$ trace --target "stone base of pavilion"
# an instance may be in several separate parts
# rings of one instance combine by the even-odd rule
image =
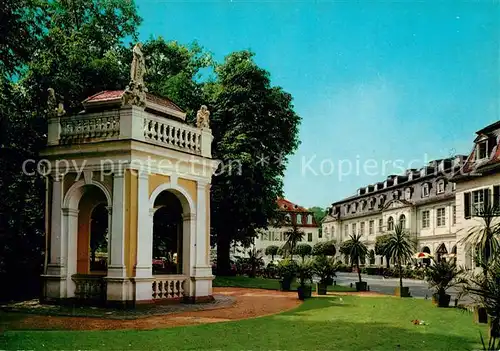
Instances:
[[[48,303],[37,299],[12,303],[0,306],[1,310],[5,312],[14,312],[41,315],[81,317],[107,318],[112,319],[134,319],[155,316],[167,315],[179,313],[199,311],[230,307],[236,302],[235,298],[230,296],[222,295],[214,295],[207,301],[194,304],[187,299],[187,303],[177,303],[185,300],[176,300],[163,301],[150,304],[139,304],[135,306],[128,305],[118,305],[114,308],[110,306],[90,306],[73,299],[65,299],[56,304],[52,302]],[[134,307],[140,306],[139,309]]]

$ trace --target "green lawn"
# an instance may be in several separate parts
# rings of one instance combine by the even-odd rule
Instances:
[[[213,283],[213,287],[233,287],[252,288],[256,288],[272,290],[279,290],[279,281],[275,279],[270,279],[258,277],[254,278],[250,278],[245,276],[235,276],[231,277],[216,277]],[[351,291],[355,291],[355,289],[349,287],[337,285],[338,286],[329,286],[327,291],[337,291],[342,292]],[[292,290],[296,290],[298,285],[295,281],[292,285]]]
[[[130,350],[174,350],[178,349],[205,350],[211,349],[226,350],[261,349],[270,350],[332,349],[343,350],[396,350],[399,344],[401,350],[471,350],[480,348],[479,331],[486,332],[485,327],[479,327],[473,323],[472,315],[455,309],[437,309],[429,301],[418,299],[401,299],[393,297],[366,297],[345,296],[341,297],[311,298],[296,309],[282,314],[234,322],[221,323],[147,331],[99,331],[79,332],[57,331],[7,331],[0,339],[0,349],[22,349],[39,350],[43,349]],[[424,320],[428,325],[414,325],[410,322],[414,319]]]

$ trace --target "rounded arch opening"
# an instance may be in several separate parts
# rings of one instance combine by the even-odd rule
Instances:
[[[406,227],[406,216],[403,214],[401,214],[399,218],[399,222],[402,228],[405,229]]]
[[[78,216],[77,227],[70,231],[76,233],[77,250],[76,255],[77,264],[76,269],[76,273],[83,274],[106,274],[108,265],[108,245],[109,229],[108,196],[102,188],[93,184],[82,184],[71,193],[71,197],[67,199],[70,206],[77,206]]]
[[[182,202],[178,195],[169,190],[162,190],[155,199],[153,204],[155,211],[153,217],[153,260],[152,264],[153,268],[153,274],[182,274],[183,234],[183,219],[184,207]]]
[[[392,216],[388,218],[387,224],[387,228],[389,231],[394,230],[394,220]]]
[[[424,246],[422,249],[422,252],[426,253],[430,255],[431,253],[431,251],[429,247],[428,246]],[[423,261],[424,264],[429,265],[430,265],[431,261],[431,259],[429,258],[424,258]]]

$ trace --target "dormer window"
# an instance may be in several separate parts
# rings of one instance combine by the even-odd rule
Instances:
[[[424,183],[422,186],[422,197],[428,197],[430,192],[430,187],[428,183]]]
[[[307,224],[309,225],[313,224],[313,217],[312,215],[308,215],[307,218]]]
[[[373,198],[369,200],[369,209],[373,209],[375,205],[376,202],[377,201]]]
[[[452,191],[456,191],[456,183],[451,183],[452,185]]]
[[[301,214],[297,214],[296,217],[296,221],[297,225],[301,225],[302,223],[302,216]]]
[[[399,199],[399,191],[397,190],[393,192],[392,195],[393,199]]]
[[[487,149],[488,151],[487,144],[487,140],[485,140],[477,143],[476,150],[476,160],[481,160],[487,158]]]
[[[442,179],[438,181],[437,186],[437,194],[441,194],[444,193],[445,189],[445,181]]]

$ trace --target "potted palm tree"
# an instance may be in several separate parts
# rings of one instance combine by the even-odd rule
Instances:
[[[319,281],[316,285],[316,291],[318,295],[326,295],[328,286],[333,284],[333,277],[335,277],[338,265],[335,262],[333,258],[329,258],[324,255],[319,255],[321,256],[316,256],[313,262],[313,273],[319,277]]]
[[[396,261],[399,279],[399,286],[395,290],[395,295],[402,297],[410,297],[409,287],[403,287],[403,264],[410,260],[414,251],[414,245],[407,231],[403,228],[401,224],[397,224],[394,228],[394,231],[389,234],[383,248],[384,256],[392,258]]]
[[[292,260],[287,258],[282,260],[278,263],[277,270],[278,275],[280,278],[280,291],[290,291],[291,285],[297,273],[297,264]]]
[[[311,297],[312,289],[311,285],[306,285],[306,281],[312,282],[313,271],[311,262],[309,261],[303,261],[298,264],[297,269],[297,277],[299,280],[299,285],[297,289],[298,294],[298,298],[301,300]]]
[[[350,263],[355,265],[358,275],[359,281],[355,283],[357,291],[367,291],[367,282],[362,281],[361,277],[360,262],[361,257],[366,257],[368,250],[366,246],[361,240],[362,234],[352,234],[349,239],[343,243],[341,249],[341,253],[349,257]]]
[[[464,271],[456,266],[455,260],[453,259],[449,261],[442,260],[438,262],[435,262],[428,267],[426,271],[426,280],[428,283],[430,288],[434,290],[433,298],[433,302],[437,304],[438,307],[448,307],[450,302],[451,296],[446,293],[447,289],[465,282],[463,278]]]

